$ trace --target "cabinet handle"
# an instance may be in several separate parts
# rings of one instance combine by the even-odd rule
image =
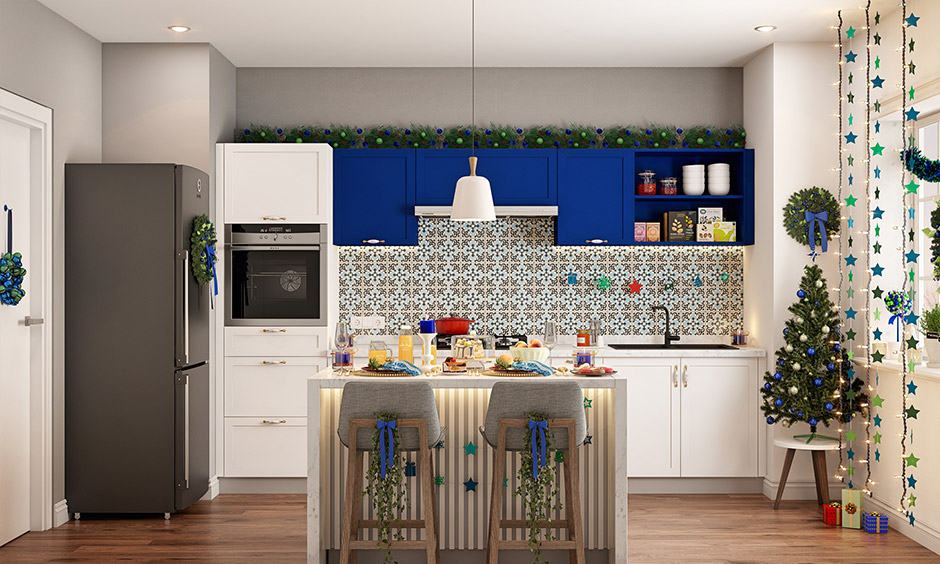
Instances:
[[[596,239],[592,239],[590,240],[586,240],[586,243],[593,244],[601,244],[609,242],[607,241],[609,240]]]
[[[683,387],[688,387],[688,367],[686,364],[683,368],[683,372],[682,376],[683,382]]]
[[[671,374],[674,387],[678,389],[679,381],[678,383],[679,366],[675,365]]]
[[[269,420],[266,419],[262,420],[263,425],[264,424],[270,424],[274,425],[279,424],[285,424],[288,422],[284,419],[278,420]]]
[[[263,329],[262,332],[267,333],[286,333],[286,329]]]
[[[288,219],[285,217],[272,217],[264,216],[262,219],[265,221],[285,221]]]
[[[282,360],[278,361],[270,361],[266,360],[261,362],[263,363],[261,364],[268,365],[287,365],[286,361]]]
[[[376,244],[385,243],[385,240],[375,239],[369,239],[365,240],[362,240],[362,243],[369,244]]]

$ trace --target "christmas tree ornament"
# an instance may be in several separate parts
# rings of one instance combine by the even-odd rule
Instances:
[[[795,386],[792,386],[789,390],[790,395],[794,395],[798,394],[799,389]],[[791,407],[791,412],[793,411]]]
[[[790,346],[789,344],[785,346],[787,352],[793,352],[793,348],[791,344]]]
[[[799,341],[802,342],[806,342],[808,338],[806,334],[801,334],[799,338]]]

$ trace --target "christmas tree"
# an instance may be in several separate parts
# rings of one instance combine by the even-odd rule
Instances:
[[[853,413],[860,410],[860,406],[867,404],[867,398],[861,390],[863,381],[851,377],[854,373],[849,364],[850,358],[842,345],[839,314],[828,294],[828,285],[819,266],[811,265],[805,267],[795,303],[788,308],[792,315],[783,330],[786,344],[776,352],[777,361],[774,373],[766,372],[762,389],[764,400],[762,407],[768,424],[781,422],[786,428],[797,422],[807,422],[811,429],[810,441],[816,437],[818,424],[828,425],[834,419],[844,422],[850,421]]]

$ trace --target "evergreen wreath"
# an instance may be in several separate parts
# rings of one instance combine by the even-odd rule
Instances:
[[[308,125],[286,128],[250,124],[248,128],[235,130],[235,141],[247,143],[328,143],[335,149],[358,148],[498,148],[612,148],[675,149],[680,148],[733,149],[746,147],[746,133],[743,127],[734,125],[726,127],[700,126],[685,128],[665,125],[596,127],[582,125],[521,127],[492,124],[487,128],[464,126],[443,128],[424,125],[412,125],[408,127],[386,125],[364,128],[345,125],[316,126]]]
[[[214,278],[214,265],[217,260],[215,249],[217,241],[216,231],[214,226],[207,216],[203,214],[195,218],[193,222],[193,231],[190,239],[191,243],[190,255],[192,272],[199,285],[208,285]]]
[[[401,445],[401,430],[397,427],[392,430],[394,444],[391,457],[393,462],[387,465],[385,478],[381,477],[380,434],[388,432],[377,429],[373,431],[372,444],[372,454],[369,458],[369,463],[366,477],[368,482],[361,496],[369,496],[377,521],[377,545],[383,547],[385,564],[396,563],[391,553],[391,542],[405,539],[400,527],[392,534],[392,524],[398,522],[402,513],[410,507],[407,497],[407,490],[402,453],[398,445]],[[379,413],[376,419],[380,421],[396,421],[399,414],[387,413]],[[356,448],[356,437],[351,437],[350,448]],[[353,472],[350,467],[346,472]]]
[[[930,219],[931,227],[923,229],[923,233],[931,239],[930,249],[931,253],[931,264],[933,264],[933,276],[935,280],[940,280],[940,201],[938,201],[936,207],[931,213]]]
[[[788,234],[802,245],[809,245],[809,223],[806,219],[805,212],[818,213],[827,212],[829,218],[826,224],[825,232],[827,240],[831,240],[840,231],[840,208],[839,203],[828,190],[814,186],[808,189],[804,189],[792,195],[783,210],[784,216],[784,226]],[[814,245],[821,245],[823,233],[822,229],[814,228]]]
[[[923,156],[918,148],[914,147],[908,149],[903,153],[902,160],[906,169],[924,182],[940,182],[940,160],[933,160]]]
[[[518,485],[513,494],[521,498],[527,522],[529,548],[535,557],[534,564],[543,564],[547,562],[541,553],[541,543],[543,532],[539,522],[544,521],[550,522],[552,513],[561,509],[555,478],[555,466],[550,463],[539,468],[538,476],[534,478],[534,467],[538,462],[533,459],[531,433],[523,433],[524,444],[521,454],[521,464],[517,473]],[[545,431],[546,460],[551,461],[555,460],[554,438],[550,428]],[[543,413],[530,413],[525,417],[531,421],[541,422],[550,419]],[[554,540],[554,534],[552,529],[545,529],[545,540]]]

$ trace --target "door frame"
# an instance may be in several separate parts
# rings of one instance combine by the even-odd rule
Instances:
[[[52,428],[53,430],[53,367],[52,250],[53,218],[52,214],[53,134],[53,110],[0,87],[0,119],[26,127],[30,130],[30,233],[31,253],[37,260],[30,259],[29,276],[39,276],[38,286],[31,285],[30,310],[22,315],[44,318],[43,324],[31,329],[30,374],[30,530],[39,531],[54,527]]]

